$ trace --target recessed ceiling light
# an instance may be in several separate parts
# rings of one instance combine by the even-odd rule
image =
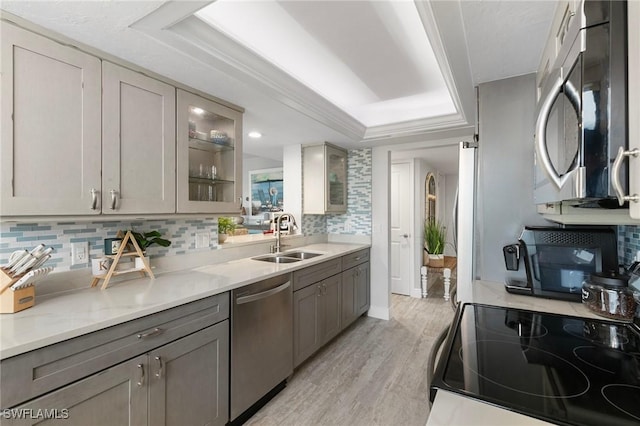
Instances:
[[[204,110],[200,108],[196,107],[192,107],[191,109],[193,113],[200,115],[202,115],[204,112]]]
[[[252,138],[259,138],[263,135],[261,133],[256,131],[253,131],[248,133],[248,136]]]

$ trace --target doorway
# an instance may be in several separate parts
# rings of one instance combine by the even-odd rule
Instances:
[[[391,293],[403,295],[411,295],[411,289],[415,287],[411,272],[414,268],[412,252],[413,248],[412,242],[414,233],[412,231],[413,209],[409,207],[414,205],[413,189],[413,162],[395,162],[391,165],[390,204],[391,212],[390,221],[391,243],[390,247],[391,263]]]

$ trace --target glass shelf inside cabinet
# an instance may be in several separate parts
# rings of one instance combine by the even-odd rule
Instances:
[[[235,197],[235,122],[231,119],[205,110],[192,104],[189,108],[188,139],[189,161],[189,201],[228,202],[234,201]]]

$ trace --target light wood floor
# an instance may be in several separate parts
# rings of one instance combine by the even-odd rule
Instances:
[[[330,425],[361,426],[381,425],[424,426],[429,412],[428,396],[429,392],[426,376],[428,357],[433,342],[441,330],[452,321],[454,313],[450,303],[443,300],[442,285],[431,287],[428,299],[421,299],[392,295],[391,320],[385,321],[367,317],[362,317],[308,361],[297,369],[286,388],[249,420],[246,425]]]

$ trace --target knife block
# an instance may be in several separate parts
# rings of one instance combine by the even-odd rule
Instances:
[[[6,271],[0,268],[0,313],[15,313],[28,308],[35,304],[35,286],[32,285],[13,291],[9,287],[19,280],[24,274],[19,275],[11,278]]]

